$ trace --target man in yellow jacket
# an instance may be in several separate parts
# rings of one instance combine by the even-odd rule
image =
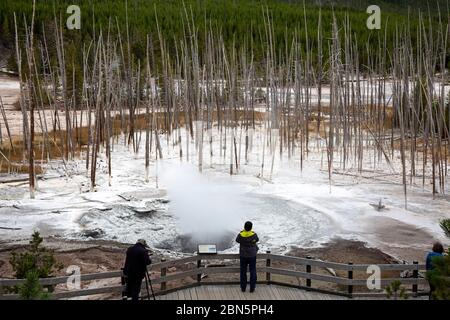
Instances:
[[[256,259],[257,253],[259,249],[257,245],[259,239],[256,233],[252,229],[252,222],[248,221],[244,224],[244,229],[237,236],[236,240],[240,245],[240,284],[242,292],[246,292],[247,280],[247,266],[249,267],[250,275],[250,292],[254,292],[256,285],[257,278],[256,267]]]

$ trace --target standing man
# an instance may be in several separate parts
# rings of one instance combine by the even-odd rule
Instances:
[[[443,257],[443,254],[444,250],[443,245],[439,242],[435,242],[432,247],[432,251],[427,254],[426,259],[426,268],[427,272],[433,270],[434,268],[433,260],[438,257]],[[433,282],[429,280],[430,289],[429,298],[430,300],[434,299],[433,294],[435,290],[435,286],[430,282]]]
[[[144,239],[139,239],[136,244],[128,248],[126,253],[126,257],[125,264],[123,270],[124,275],[126,278],[127,289],[126,287],[127,296],[132,298],[133,301],[137,301],[139,298],[142,282],[146,274],[147,270],[147,266],[151,264],[151,260],[149,256],[148,245]]]
[[[255,290],[257,278],[256,267],[256,259],[257,253],[259,249],[257,245],[259,239],[256,233],[252,229],[252,222],[248,221],[244,224],[244,229],[237,235],[236,242],[240,243],[240,248],[239,252],[240,256],[240,284],[242,292],[246,292],[247,280],[247,266],[249,266],[250,276],[250,292],[254,292]]]

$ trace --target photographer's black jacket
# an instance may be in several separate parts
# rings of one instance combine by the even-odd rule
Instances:
[[[133,278],[144,279],[147,266],[151,264],[151,260],[149,257],[149,253],[147,249],[140,243],[136,243],[136,244],[132,246],[127,249],[125,264],[123,271],[124,275],[128,276],[129,278]]]

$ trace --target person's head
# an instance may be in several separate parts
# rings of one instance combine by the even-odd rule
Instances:
[[[439,242],[435,242],[433,245],[432,250],[433,252],[442,254],[444,252],[443,245]]]
[[[148,245],[145,239],[138,239],[136,243],[139,244],[140,244],[146,248],[148,248]]]
[[[246,223],[245,221],[244,228],[246,231],[251,231],[253,226],[252,222],[248,221]]]

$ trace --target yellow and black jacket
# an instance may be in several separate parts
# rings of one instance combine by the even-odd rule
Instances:
[[[240,245],[240,252],[239,252],[241,257],[256,257],[258,249],[257,243],[259,239],[257,235],[254,231],[249,231],[243,230],[237,235],[236,240]]]

